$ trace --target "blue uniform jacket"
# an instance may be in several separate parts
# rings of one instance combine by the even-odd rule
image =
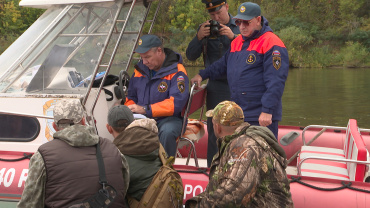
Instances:
[[[230,50],[226,52],[223,57],[205,69],[200,71],[200,76],[204,79],[210,78],[213,79],[227,75],[231,94],[231,100],[240,105],[244,112],[245,117],[245,121],[258,121],[261,112],[272,114],[272,120],[277,121],[281,120],[282,114],[282,96],[288,74],[289,66],[288,52],[283,42],[274,34],[269,26],[266,18],[262,17],[263,25],[262,29],[253,33],[251,37],[247,37],[239,36],[232,41]]]
[[[137,104],[141,106],[150,106],[146,111],[146,116],[158,120],[164,117],[172,116],[181,117],[181,112],[186,104],[189,96],[189,81],[186,70],[182,64],[182,58],[180,54],[176,53],[169,49],[165,48],[166,58],[162,66],[152,78],[150,75],[150,69],[142,63],[142,59],[135,67],[134,72],[129,83],[128,92],[125,105]]]

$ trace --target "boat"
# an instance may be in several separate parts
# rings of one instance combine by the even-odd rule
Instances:
[[[87,124],[93,126],[100,136],[113,140],[106,128],[108,109],[124,98],[126,85],[130,76],[127,72],[130,66],[138,58],[132,53],[141,34],[151,33],[162,0],[21,0],[21,6],[47,9],[45,13],[0,56],[0,207],[15,207],[21,196],[28,173],[29,159],[39,146],[53,139],[54,130],[52,126],[53,118],[52,111],[57,99],[80,99],[85,108]],[[368,166],[370,159],[366,148],[366,158],[358,162],[352,161],[343,162],[362,167],[363,180],[354,179],[344,180],[306,175],[299,170],[302,160],[292,159],[287,169],[288,177],[291,181],[291,190],[295,207],[370,207],[370,191]],[[279,143],[285,150],[289,159],[304,146],[317,146],[327,148],[343,149],[347,136],[363,141],[362,150],[370,145],[370,130],[358,128],[355,120],[351,119],[347,127],[311,125],[306,127],[286,126],[279,126]],[[190,145],[186,145],[178,150],[178,158],[176,158],[174,167],[181,175],[184,187],[184,201],[204,191],[208,183],[209,170],[206,166],[207,132],[194,143],[195,153],[189,154]],[[122,70],[118,72],[111,70],[118,63]],[[186,155],[190,155],[188,162]]]

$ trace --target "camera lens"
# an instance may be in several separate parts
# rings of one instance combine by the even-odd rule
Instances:
[[[219,28],[221,27],[219,23],[220,22],[218,22],[214,20],[210,20],[210,30],[211,36],[216,37],[214,36],[219,36]]]

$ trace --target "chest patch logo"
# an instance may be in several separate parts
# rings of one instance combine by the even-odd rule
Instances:
[[[246,60],[247,65],[248,64],[252,64],[255,63],[256,59],[256,58],[255,54],[251,53],[252,54],[249,54]]]
[[[158,86],[158,91],[162,93],[167,91],[168,87],[167,83],[165,82],[161,82]]]
[[[274,50],[272,53],[272,59],[274,68],[277,70],[281,67],[281,55],[279,51],[278,50]]]

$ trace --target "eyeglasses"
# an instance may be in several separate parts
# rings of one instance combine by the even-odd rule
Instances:
[[[236,22],[234,23],[238,26],[241,26],[239,25],[244,24],[245,26],[249,26],[252,21],[253,20],[247,20],[249,21],[245,20],[238,19],[234,21]]]

